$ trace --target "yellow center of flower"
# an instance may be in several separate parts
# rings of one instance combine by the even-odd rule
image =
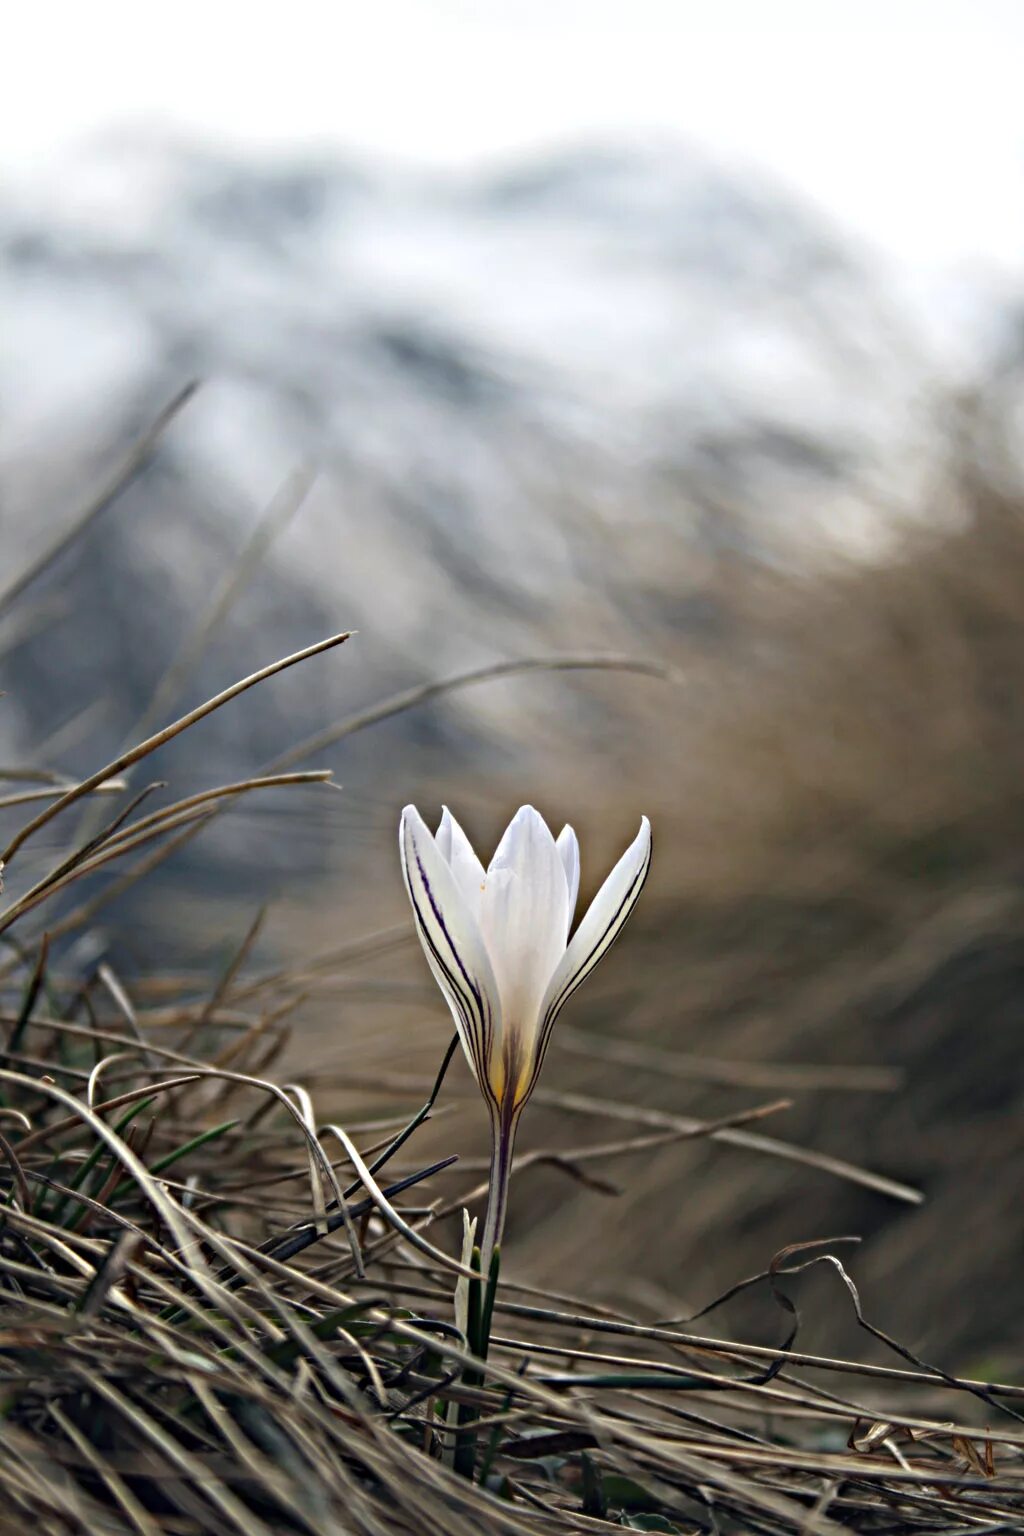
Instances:
[[[513,1108],[518,1108],[525,1099],[531,1073],[531,1063],[518,1051],[510,1062],[508,1052],[503,1051],[494,1055],[488,1067],[488,1082],[495,1099],[500,1106],[509,1098]]]

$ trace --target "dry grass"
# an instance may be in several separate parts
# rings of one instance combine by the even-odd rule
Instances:
[[[656,1327],[512,1282],[499,1288],[485,1384],[461,1383],[466,1346],[452,1323],[453,1264],[417,1248],[446,1212],[478,1196],[478,1177],[452,1160],[423,1165],[416,1155],[416,1115],[347,1122],[363,1156],[356,1165],[301,1087],[278,1087],[274,1075],[295,993],[288,973],[246,974],[246,953],[206,986],[156,977],[135,996],[106,968],[87,978],[50,969],[44,953],[9,964],[3,1007],[7,1046],[0,1075],[6,1195],[0,1247],[6,1452],[0,1471],[8,1529],[125,1533],[595,1531],[625,1525],[644,1530],[801,1532],[1010,1530],[1024,1515],[1024,1389],[956,1380],[896,1354],[882,1367],[801,1354],[789,1279],[810,1262],[842,1271],[838,1245],[779,1254],[769,1274],[752,1281],[773,1293],[787,1332],[781,1349],[720,1340],[678,1322]],[[444,1465],[444,1405],[466,1403],[479,1413],[476,1480],[459,1479]],[[649,1134],[563,1160],[575,1177],[590,1178]],[[735,1133],[735,1124],[687,1127],[689,1136]]]

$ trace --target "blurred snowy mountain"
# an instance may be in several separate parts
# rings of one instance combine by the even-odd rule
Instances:
[[[214,761],[260,761],[322,718],[399,685],[503,656],[563,649],[657,649],[666,627],[717,634],[707,574],[721,560],[786,557],[828,538],[857,549],[910,494],[930,450],[926,402],[933,361],[917,327],[899,315],[882,276],[800,205],[674,149],[586,149],[474,182],[322,164],[255,166],[173,144],[116,141],[84,153],[30,198],[1,204],[3,342],[0,351],[0,526],[12,574],[69,520],[168,398],[192,377],[202,387],[169,428],[154,461],[29,596],[56,606],[6,669],[8,751],[25,753],[105,690],[104,717],[78,734],[63,766],[89,766],[132,733],[159,681],[182,651],[263,510],[297,468],[316,472],[315,486],[188,677],[190,700],[331,628],[360,627],[360,663],[345,670],[345,692],[326,701],[298,676],[256,710],[205,730]]]
[[[826,475],[900,441],[906,429],[918,341],[888,313],[877,280],[800,207],[675,152],[582,151],[480,184],[365,173],[336,165],[259,169],[173,146],[116,144],[70,165],[60,188],[41,187],[34,206],[0,207],[6,290],[0,405],[6,517],[44,513],[144,407],[193,375],[206,382],[202,400],[175,433],[173,463],[247,505],[261,503],[296,462],[309,462],[442,531],[499,538],[510,514],[529,511],[516,470],[545,467],[623,515],[640,507],[645,479],[672,470],[723,475],[749,458]]]

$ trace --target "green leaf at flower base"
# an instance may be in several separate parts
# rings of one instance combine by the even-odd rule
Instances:
[[[595,1519],[605,1520],[608,1512],[608,1494],[600,1468],[585,1451],[580,1453],[580,1461],[582,1472],[582,1492],[581,1513]]]

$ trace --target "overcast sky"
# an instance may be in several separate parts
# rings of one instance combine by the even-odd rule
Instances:
[[[475,167],[594,137],[680,136],[724,158],[746,160],[813,198],[853,230],[916,264],[1019,269],[1024,251],[1024,109],[1020,82],[1024,48],[1024,0],[518,0],[290,0],[260,7],[254,0],[39,0],[7,9],[4,20],[4,80],[0,98],[0,175],[29,185],[85,137],[117,127],[175,130],[228,148],[289,153],[310,145],[435,166]]]

